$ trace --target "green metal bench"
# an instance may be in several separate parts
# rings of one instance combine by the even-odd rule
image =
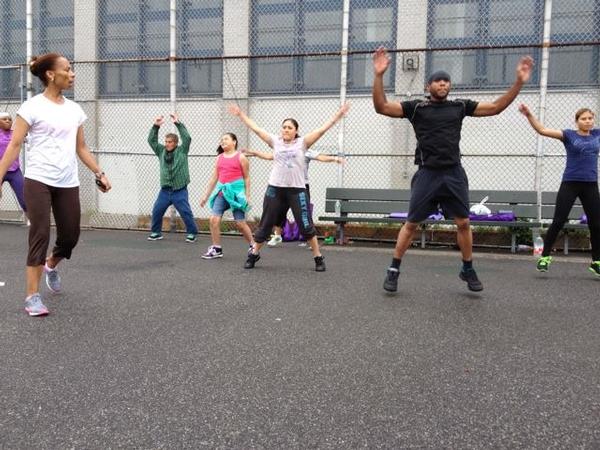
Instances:
[[[318,217],[319,222],[334,222],[337,226],[338,242],[344,242],[345,236],[344,228],[346,223],[370,223],[403,224],[407,219],[389,217],[390,213],[408,211],[411,190],[390,189],[327,188],[325,211],[328,215]],[[503,227],[511,230],[511,252],[516,252],[516,238],[518,230],[524,228],[542,228],[542,223],[537,220],[537,193],[533,191],[510,191],[474,190],[469,192],[472,202],[477,202],[487,196],[486,206],[493,211],[512,211],[518,219],[510,222],[490,221],[472,221],[473,226]],[[551,219],[554,211],[555,192],[545,192],[542,197],[542,219]],[[420,246],[425,249],[427,228],[434,224],[441,225],[454,225],[454,220],[425,220],[421,225]],[[568,230],[584,229],[586,225],[574,224],[565,225],[565,253],[568,253]],[[582,213],[581,205],[576,205],[571,212],[569,219],[578,219]]]

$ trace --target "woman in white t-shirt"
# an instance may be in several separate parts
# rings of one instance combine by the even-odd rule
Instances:
[[[79,237],[80,221],[79,183],[77,157],[95,174],[97,185],[102,192],[107,192],[112,186],[91,153],[84,139],[83,124],[87,117],[79,105],[63,96],[62,91],[73,87],[74,74],[68,60],[60,54],[50,53],[33,58],[30,67],[31,73],[40,79],[45,87],[44,91],[23,103],[17,114],[12,138],[0,163],[0,179],[4,176],[9,166],[17,157],[26,136],[28,144],[26,155],[24,194],[31,226],[29,232],[29,248],[26,271],[26,292],[25,309],[31,317],[45,315],[49,313],[38,290],[42,274],[46,274],[46,284],[52,293],[61,292],[61,282],[56,267],[63,258],[69,259]],[[52,209],[56,225],[56,242],[50,256],[46,257],[50,239],[50,213]]]
[[[305,186],[306,182],[305,171],[305,155],[308,149],[328,130],[347,113],[350,104],[344,104],[331,119],[318,128],[303,136],[298,136],[298,124],[296,120],[290,118],[283,121],[280,136],[270,134],[263,130],[236,105],[230,105],[229,112],[233,115],[239,117],[246,126],[268,145],[273,149],[273,167],[270,174],[268,187],[264,197],[263,210],[259,226],[255,233],[255,244],[246,261],[244,268],[251,269],[260,258],[259,251],[270,234],[274,225],[279,225],[282,215],[290,208],[302,234],[311,247],[315,262],[315,270],[321,272],[326,270],[324,260],[319,248],[315,229],[309,209],[309,200]]]

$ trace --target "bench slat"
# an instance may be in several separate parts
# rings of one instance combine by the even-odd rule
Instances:
[[[492,204],[496,203],[505,204],[528,204],[537,205],[537,193],[533,191],[503,191],[481,190],[473,190],[469,192],[469,198],[471,203],[479,203],[484,197],[488,196],[489,198],[486,204]]]
[[[381,201],[410,201],[410,190],[398,189],[368,189],[346,188],[326,188],[326,200],[350,200]]]

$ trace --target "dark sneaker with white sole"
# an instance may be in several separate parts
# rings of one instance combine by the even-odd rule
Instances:
[[[392,267],[388,267],[386,277],[383,286],[384,290],[391,292],[397,292],[399,274],[400,274],[399,270]]]
[[[315,271],[319,272],[323,272],[326,271],[326,267],[325,265],[323,256],[316,256],[318,257],[314,257],[315,265]]]
[[[260,258],[260,254],[249,253],[246,261],[244,265],[245,270],[246,269],[250,269],[254,268],[255,264]]]
[[[478,278],[476,273],[474,269],[471,268],[466,270],[462,269],[459,275],[460,279],[466,282],[469,290],[471,291],[478,292],[483,290],[483,286]]]

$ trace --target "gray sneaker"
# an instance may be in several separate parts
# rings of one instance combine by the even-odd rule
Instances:
[[[389,267],[387,270],[386,275],[383,286],[384,290],[391,292],[396,292],[398,288],[398,279],[400,274],[399,270],[393,267]]]
[[[25,309],[27,313],[31,316],[38,316],[47,315],[50,313],[44,304],[43,305],[42,299],[39,293],[35,293],[26,299],[25,304]]]
[[[61,293],[61,279],[56,269],[52,270],[49,269],[45,266],[44,268],[46,283],[48,287],[52,293]]]

